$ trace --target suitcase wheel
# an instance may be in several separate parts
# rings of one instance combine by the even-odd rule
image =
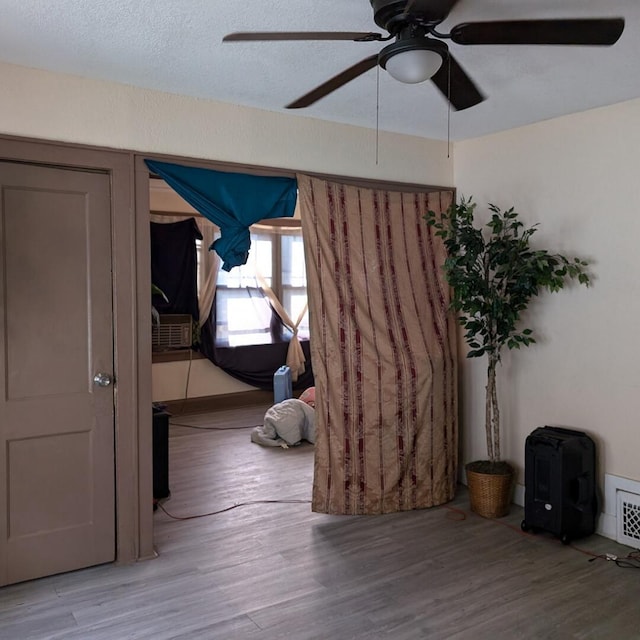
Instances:
[[[534,534],[537,534],[540,530],[538,527],[530,525],[526,520],[522,520],[521,524],[521,528],[523,532],[530,532]]]

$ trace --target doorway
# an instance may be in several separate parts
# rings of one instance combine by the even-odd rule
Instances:
[[[5,327],[0,333],[3,353],[0,386],[5,390],[0,399],[0,445],[5,453],[0,460],[0,473],[8,484],[0,499],[0,538],[2,583],[11,583],[115,560],[113,345],[109,176],[105,173],[74,171],[28,164],[0,162],[0,185],[2,189],[2,275],[0,285]]]
[[[134,158],[130,153],[0,136],[1,299],[0,338],[0,440],[5,452],[0,464],[0,585],[105,562],[125,563],[153,556],[152,513],[142,496],[151,495],[151,444],[151,420],[149,371],[138,365],[146,347],[138,345],[139,335],[148,335],[147,325],[137,307],[149,305],[148,289],[144,298],[137,283],[145,277],[137,272],[135,257],[138,244],[146,241],[137,237],[132,184]]]

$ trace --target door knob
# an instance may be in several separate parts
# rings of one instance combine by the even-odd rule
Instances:
[[[106,373],[99,372],[94,375],[93,381],[96,386],[105,387],[110,386],[113,382],[113,377]]]

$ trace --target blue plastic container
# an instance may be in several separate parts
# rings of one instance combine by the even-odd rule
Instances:
[[[274,375],[274,404],[281,402],[292,397],[292,381],[290,368],[286,365],[278,368]]]

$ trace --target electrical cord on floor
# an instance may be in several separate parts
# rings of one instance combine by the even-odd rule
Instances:
[[[184,411],[188,397],[188,391],[190,379],[192,365],[193,359],[193,349],[189,347],[189,362],[187,372],[185,387],[185,391],[181,407],[180,413],[184,413]]]
[[[461,509],[453,507],[446,505],[440,505],[449,512],[448,519],[455,521],[462,521],[466,520],[467,514]]]
[[[189,520],[212,516],[227,512],[235,509],[239,507],[260,504],[311,504],[311,500],[293,499],[285,499],[283,500],[255,500],[237,503],[228,507],[214,511],[206,513],[187,516],[176,516],[169,512],[160,501],[155,502],[156,506],[170,518],[176,520]],[[461,521],[466,519],[466,514],[463,510],[443,505],[443,508],[457,516],[449,518],[455,521]]]
[[[512,530],[521,535],[527,537],[535,537],[536,534],[528,532],[523,531],[521,526],[517,526],[497,519],[492,519],[491,521],[496,524],[498,524]],[[571,544],[572,545],[567,545],[573,550],[588,556],[590,556],[591,560],[595,559],[598,555],[590,551],[582,549]],[[558,538],[557,541],[559,544],[563,544]]]
[[[612,553],[607,553],[601,554],[577,547],[573,544],[565,545],[560,539],[555,539],[557,543],[570,548],[577,552],[589,557],[589,562],[593,562],[596,560],[606,560],[612,562],[622,569],[640,569],[640,550],[636,549],[625,556],[618,556]],[[524,536],[534,536],[536,535],[522,530],[522,528],[499,520],[491,520],[494,522],[519,533]]]
[[[237,503],[228,507],[207,513],[185,516],[176,516],[167,511],[161,503],[157,502],[157,507],[173,520],[184,521],[212,516],[224,513],[240,507],[261,504],[311,504],[310,500],[291,499],[285,500],[255,500]],[[610,553],[598,554],[569,544],[570,549],[591,557],[589,563],[599,559],[614,562],[619,568],[640,569],[640,550],[635,550],[622,557]],[[449,512],[448,519],[455,521],[463,521],[467,519],[467,512],[462,509],[445,505],[439,506]],[[524,531],[519,527],[493,518],[491,522],[501,525],[527,537],[535,535]],[[192,425],[177,425],[187,427]],[[192,427],[196,428],[206,428],[204,427]]]
[[[228,427],[212,427],[192,425],[170,421],[170,426],[176,426],[189,428],[203,430],[233,430],[252,429],[259,425],[250,426]]]
[[[156,506],[167,515],[171,519],[183,521],[207,517],[216,515],[227,512],[240,507],[261,504],[310,504],[311,500],[291,499],[284,499],[282,500],[254,500],[237,503],[228,507],[207,513],[185,516],[176,516],[167,511],[159,501]]]
[[[592,562],[598,559],[614,562],[617,566],[621,568],[640,569],[640,550],[636,550],[622,557],[609,553],[601,555],[594,555],[588,562]]]
[[[601,554],[597,554],[591,551],[569,544],[570,548],[589,557],[589,563],[599,559],[613,562],[620,568],[640,569],[640,549],[632,551],[628,555],[621,557],[611,553]],[[493,523],[501,525],[527,537],[535,536],[535,534],[523,531],[521,527],[496,519],[491,519]],[[467,513],[461,509],[445,505],[440,506],[458,517],[449,516],[451,520],[461,521],[466,519]],[[562,544],[559,539],[558,543]]]

